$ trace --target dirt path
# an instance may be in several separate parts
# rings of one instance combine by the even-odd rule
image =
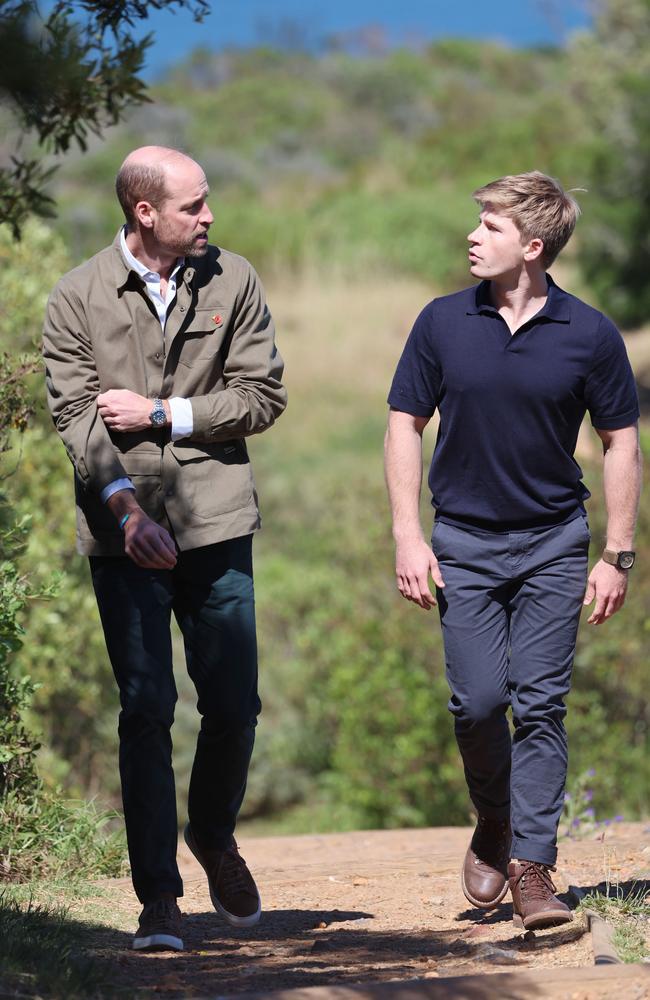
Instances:
[[[551,929],[527,938],[513,928],[509,902],[487,915],[469,907],[459,888],[458,869],[472,831],[456,828],[427,830],[367,832],[315,836],[244,839],[240,846],[261,888],[264,910],[262,922],[250,931],[234,931],[212,911],[203,873],[182,843],[178,848],[186,895],[182,901],[186,952],[181,955],[139,955],[128,951],[139,910],[128,880],[107,882],[95,904],[79,904],[85,920],[92,914],[115,929],[98,937],[99,952],[115,958],[115,982],[139,997],[212,998],[256,992],[406,981],[429,982],[450,977],[513,973],[529,969],[553,983],[563,968],[577,968],[571,990],[556,994],[575,1000],[592,1000],[595,996],[628,1000],[650,997],[650,987],[639,992],[635,983],[611,989],[611,981],[599,992],[578,969],[593,966],[591,941],[584,919],[577,919],[568,929]],[[556,882],[562,891],[570,885],[593,887],[607,878],[616,883],[650,878],[650,825],[616,823],[607,830],[605,840],[585,839],[562,842]],[[650,399],[650,329],[626,338],[647,406]],[[469,978],[466,995],[476,1000],[484,995]],[[519,996],[508,989],[490,996]],[[534,986],[527,995],[542,996]]]
[[[127,879],[102,882],[96,904],[83,903],[84,918],[91,915],[115,928],[98,937],[98,951],[115,959],[115,983],[133,990],[133,996],[197,997],[212,998],[247,992],[457,976],[528,968],[593,965],[591,942],[584,919],[578,918],[569,928],[551,929],[526,938],[513,928],[509,903],[487,914],[469,907],[459,888],[458,868],[471,832],[465,829],[442,828],[423,830],[367,832],[313,836],[248,839],[242,842],[242,851],[259,883],[265,912],[259,926],[239,932],[229,927],[212,911],[203,873],[182,843],[178,851],[186,890],[183,900],[185,954],[135,954],[128,950],[139,908]],[[650,827],[642,824],[614,824],[603,841],[586,839],[562,842],[558,884],[563,891],[571,884],[589,887],[608,877],[620,883],[650,875]],[[617,1000],[626,994],[617,989]]]

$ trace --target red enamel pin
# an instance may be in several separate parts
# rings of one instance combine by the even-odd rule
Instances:
[[[212,318],[216,326],[220,326],[222,324],[223,320],[222,316],[221,315],[217,313]]]

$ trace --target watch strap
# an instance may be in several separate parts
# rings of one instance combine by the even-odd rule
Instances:
[[[635,560],[635,552],[628,550],[614,551],[616,550],[603,549],[602,560],[607,564],[612,565],[620,569],[627,569],[631,568]]]
[[[150,414],[150,418],[151,424],[155,427],[163,427],[168,423],[167,418],[162,399],[156,397],[153,402],[153,409]]]

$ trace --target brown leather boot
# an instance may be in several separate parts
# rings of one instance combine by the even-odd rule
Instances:
[[[510,847],[511,833],[509,820],[497,820],[479,815],[477,824],[461,870],[461,884],[464,895],[475,906],[487,909],[496,908],[508,890],[507,869]]]
[[[567,923],[573,921],[573,915],[569,908],[553,894],[557,891],[549,873],[556,868],[531,861],[521,860],[511,862],[508,866],[509,883],[513,901],[513,922],[516,927],[527,930],[543,928]]]

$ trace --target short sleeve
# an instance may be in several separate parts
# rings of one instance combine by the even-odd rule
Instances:
[[[439,398],[441,375],[439,360],[436,356],[434,337],[433,303],[430,303],[419,315],[410,333],[396,369],[388,397],[388,403],[392,408],[420,417],[429,417],[433,415]]]
[[[596,429],[614,430],[633,425],[638,419],[640,414],[635,381],[621,334],[612,322],[603,315],[599,327],[600,340],[586,379],[585,390],[585,401],[593,425]]]

